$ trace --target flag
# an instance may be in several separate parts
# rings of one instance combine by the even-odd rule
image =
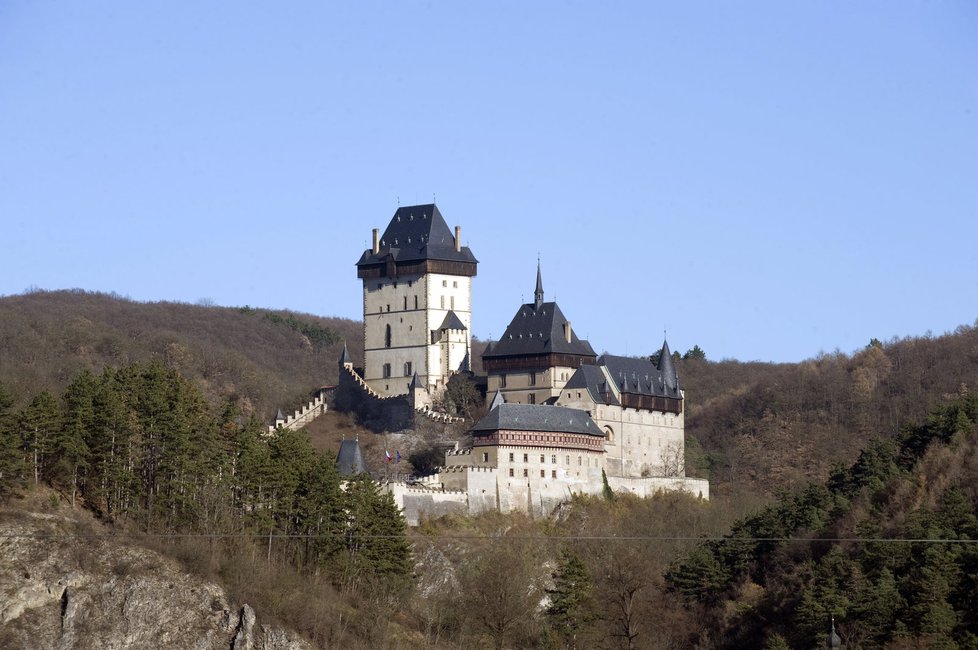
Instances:
[[[385,450],[385,458],[387,463],[390,463],[392,459],[391,455],[390,455],[389,451]]]
[[[398,449],[396,452],[396,462],[398,462],[398,464],[401,460],[401,455]]]

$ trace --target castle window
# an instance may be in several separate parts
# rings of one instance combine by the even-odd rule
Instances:
[[[509,475],[510,477],[514,477],[514,470],[515,469],[511,468],[509,470]]]
[[[483,462],[488,462],[489,460],[489,453],[487,452],[483,452],[482,457]]]
[[[514,461],[514,453],[509,453],[509,461],[512,462]]]
[[[528,477],[528,469],[524,469],[523,472],[523,477]]]
[[[390,324],[386,325],[384,342],[386,348],[390,348],[392,345],[392,332]],[[389,375],[384,376],[390,376]]]
[[[540,473],[541,478],[545,478],[546,472],[546,471],[542,469],[541,468]]]
[[[540,456],[540,461],[541,463],[545,463],[545,456],[546,455],[542,454]]]
[[[453,309],[455,308],[455,298],[456,297],[452,296],[450,298],[450,308]]]
[[[529,375],[529,385],[534,386],[536,385],[537,381],[537,376],[536,372],[530,372]]]
[[[391,364],[387,363],[383,365],[383,378],[387,378],[391,377]]]
[[[442,282],[442,286],[445,287],[447,287],[447,280],[443,280]]]
[[[442,296],[440,296],[440,306],[443,310],[445,307],[445,298],[442,294]]]
[[[578,462],[579,468],[582,464],[582,458],[580,455],[578,458]]]
[[[390,312],[390,304],[387,304],[386,307],[386,311],[389,312]]]
[[[506,388],[507,385],[506,376],[505,374],[501,374],[500,377],[500,388]]]
[[[570,465],[570,456],[568,455],[566,456],[565,457],[565,463],[566,465]]]
[[[419,304],[418,297],[416,294],[414,297],[414,308],[417,309]]]
[[[528,462],[528,454],[523,454],[523,461],[524,463]]]
[[[528,395],[528,404],[534,404],[536,403],[535,394],[532,393]]]
[[[408,281],[408,286],[410,289],[413,285],[413,281]]]
[[[453,288],[457,288],[458,286],[458,285],[457,281],[453,281]]]
[[[557,478],[557,474],[556,470],[552,470],[552,478],[555,479]]]
[[[555,454],[551,456],[551,462],[552,464],[556,464],[557,462],[557,457]]]
[[[408,309],[408,300],[407,296],[404,296],[403,299],[403,309],[406,310]]]
[[[404,363],[404,376],[408,377],[412,376],[413,373],[412,362],[409,361]]]

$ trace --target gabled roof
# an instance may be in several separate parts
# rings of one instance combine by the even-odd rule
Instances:
[[[598,366],[585,364],[578,368],[564,386],[566,390],[575,390],[586,389],[594,402],[615,405],[620,405],[612,391],[608,390],[607,379],[602,369]]]
[[[578,337],[572,328],[571,341],[567,343],[563,327],[569,322],[555,302],[542,302],[539,307],[532,303],[522,305],[501,338],[483,353],[483,359],[488,358],[557,353],[595,357],[595,353],[589,342]]]
[[[447,314],[441,325],[438,329],[438,331],[449,329],[458,330],[466,330],[467,328],[461,320],[453,310],[450,310]]]
[[[585,411],[566,407],[556,406],[502,403],[497,405],[470,430],[474,434],[483,432],[487,433],[502,430],[513,430],[585,434],[604,437],[598,426]]]
[[[451,261],[477,263],[476,259],[469,248],[464,246],[457,252],[454,234],[444,220],[435,204],[399,207],[380,239],[379,253],[374,254],[372,249],[365,250],[356,266],[365,266],[383,263],[391,256],[395,262],[415,262],[429,259]]]
[[[683,399],[682,389],[671,356],[668,345],[664,343],[657,366],[647,358],[625,357],[605,354],[598,358],[595,365],[583,365],[578,368],[565,385],[565,389],[586,389],[594,402],[615,405],[621,404],[614,392],[679,399]],[[607,384],[609,376],[614,386],[614,391]]]
[[[351,476],[362,473],[366,471],[361,449],[358,440],[343,440],[337,457],[336,466],[338,471],[341,476]]]
[[[652,364],[650,360],[646,358],[623,357],[605,354],[597,360],[598,365],[605,366],[609,375],[619,392],[666,397],[678,399],[682,398],[677,375],[670,359],[664,364],[660,362],[662,369]]]

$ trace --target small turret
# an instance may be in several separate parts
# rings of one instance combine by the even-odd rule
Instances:
[[[841,648],[841,639],[836,632],[834,624],[834,618],[833,616],[831,626],[831,630],[826,639],[826,648],[830,650]]]
[[[660,372],[664,386],[670,392],[678,392],[679,388],[678,374],[675,369],[670,349],[665,339],[658,360],[657,368]]]
[[[344,341],[344,346],[338,361],[338,364],[340,368],[348,367],[352,368],[352,360],[349,353],[346,343]]]

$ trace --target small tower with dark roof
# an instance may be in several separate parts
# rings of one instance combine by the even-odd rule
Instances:
[[[832,617],[830,633],[826,636],[826,648],[829,650],[833,650],[841,648],[841,639],[836,632],[834,621],[834,617]]]

